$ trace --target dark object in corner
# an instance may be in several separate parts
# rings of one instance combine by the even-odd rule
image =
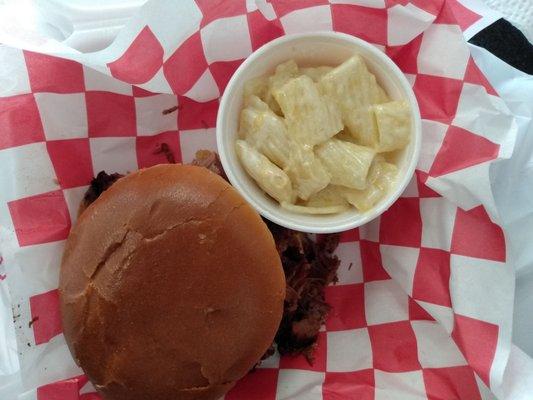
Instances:
[[[533,45],[527,39],[520,30],[504,19],[499,19],[494,23],[478,33],[469,40],[470,43],[484,48],[507,63],[520,70],[528,74],[533,74]]]

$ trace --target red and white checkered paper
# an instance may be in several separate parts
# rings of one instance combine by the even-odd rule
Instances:
[[[327,300],[334,308],[320,336],[315,362],[311,367],[303,358],[272,357],[238,383],[225,399],[290,399],[329,400],[352,399],[488,399],[499,389],[510,348],[515,275],[506,261],[505,233],[500,228],[489,182],[490,164],[512,154],[516,129],[511,115],[471,58],[461,33],[480,17],[454,0],[258,0],[254,1],[161,0],[149,2],[109,48],[89,55],[61,50],[45,42],[39,50],[50,55],[1,45],[0,51],[0,133],[0,245],[11,290],[23,381],[28,392],[20,399],[53,400],[99,399],[72,359],[62,336],[57,291],[60,257],[80,200],[92,176],[101,170],[124,173],[166,161],[156,150],[165,141],[180,161],[189,162],[198,148],[216,149],[214,133],[218,99],[234,70],[254,50],[280,35],[315,30],[337,30],[365,39],[382,49],[400,66],[413,86],[424,119],[422,152],[415,176],[403,196],[378,219],[361,228],[346,232],[337,252],[342,261],[338,284],[327,289]],[[178,104],[177,112],[162,116],[162,110]]]

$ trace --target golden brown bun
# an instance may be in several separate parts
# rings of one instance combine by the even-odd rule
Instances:
[[[62,262],[60,278],[60,296],[64,335],[73,355],[105,400],[196,400],[218,399],[254,366],[271,344],[281,319],[285,292],[285,278],[271,233],[258,215],[228,183],[205,168],[179,165],[159,165],[129,175],[118,180],[81,214],[68,239]]]

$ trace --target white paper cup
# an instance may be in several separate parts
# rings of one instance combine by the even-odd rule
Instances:
[[[361,226],[377,217],[389,208],[398,198],[405,189],[413,174],[418,160],[421,141],[421,121],[418,105],[410,84],[401,71],[388,56],[372,45],[362,40],[345,34],[333,32],[317,32],[284,36],[268,43],[256,51],[242,63],[230,80],[222,97],[218,113],[216,132],[217,146],[223,167],[231,183],[252,206],[263,216],[271,221],[288,228],[306,232],[319,233],[338,232]],[[254,77],[272,73],[277,65],[292,58],[301,66],[339,65],[354,54],[360,54],[366,62],[368,69],[376,76],[377,80],[391,98],[396,100],[403,99],[409,103],[412,111],[412,136],[410,144],[399,155],[397,162],[399,173],[395,186],[388,193],[372,210],[362,213],[354,209],[342,213],[327,215],[305,215],[286,210],[261,190],[252,178],[245,172],[236,154],[235,143],[238,137],[239,118],[243,103],[243,87],[245,82]]]

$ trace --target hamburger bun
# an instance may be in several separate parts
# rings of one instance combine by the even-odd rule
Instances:
[[[71,353],[105,400],[206,400],[220,398],[257,363],[272,343],[282,317],[285,288],[285,277],[272,235],[260,217],[226,181],[204,168],[179,165],[158,165],[120,178],[81,214],[67,241],[60,272],[60,301],[64,334]]]

